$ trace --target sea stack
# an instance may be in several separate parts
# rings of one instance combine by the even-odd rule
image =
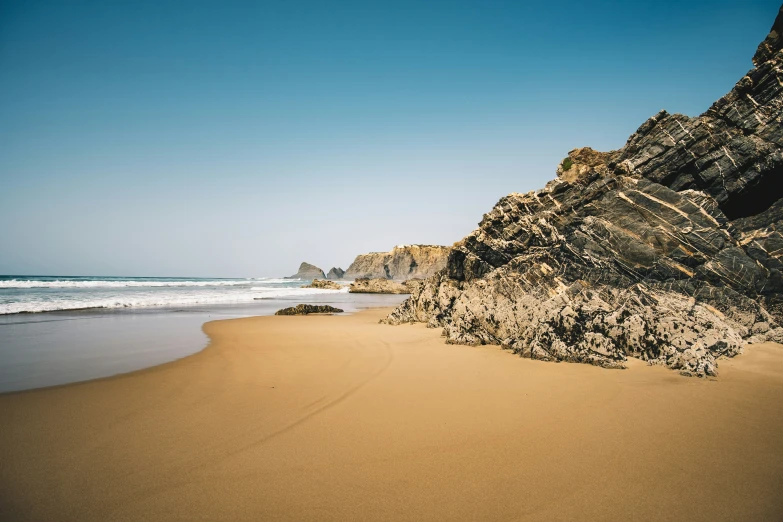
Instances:
[[[336,267],[332,267],[327,274],[327,279],[334,280],[344,279],[345,272],[342,268]]]
[[[386,319],[387,323],[422,322],[442,328],[448,343],[498,344],[527,358],[579,362],[620,369],[629,355],[694,376],[716,376],[719,357],[739,354],[745,342],[783,341],[783,265],[780,257],[783,246],[783,85],[781,81],[783,16],[779,13],[771,32],[752,59],[756,66],[700,117],[660,112],[641,125],[621,149],[605,153],[586,148],[572,150],[557,169],[558,177],[539,191],[505,196],[480,222],[478,229],[453,246],[444,269],[411,290],[413,294]]]
[[[302,262],[297,273],[291,276],[285,277],[285,279],[298,279],[307,280],[322,279],[326,279],[324,272],[319,268],[313,265],[306,262]]]

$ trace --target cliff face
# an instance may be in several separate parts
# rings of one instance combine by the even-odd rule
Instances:
[[[483,219],[477,229],[453,247],[445,269],[426,281],[412,286],[412,296],[388,317],[387,323],[424,322],[443,329],[448,342],[470,344],[498,343],[520,355],[538,359],[593,363],[607,367],[622,367],[628,354],[693,375],[716,375],[717,357],[739,354],[745,341],[783,340],[783,275],[783,127],[782,8],[769,35],[754,56],[755,67],[705,113],[695,118],[661,112],[645,122],[620,150],[604,153],[587,148],[571,151],[558,170],[559,177],[540,191],[506,196]]]
[[[401,245],[393,248],[390,252],[372,253],[359,255],[349,267],[343,277],[347,279],[368,278],[381,278],[399,280],[429,277],[445,267],[450,248],[443,246],[419,245]]]
[[[320,268],[308,263],[302,262],[297,273],[291,276],[285,277],[285,279],[298,279],[307,280],[322,279],[326,279],[324,272]]]

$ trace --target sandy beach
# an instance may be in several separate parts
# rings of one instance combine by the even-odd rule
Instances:
[[[203,327],[212,342],[206,350],[172,363],[121,376],[52,388],[0,395],[0,517],[4,520],[745,520],[782,520],[783,508],[783,346],[771,344],[748,346],[742,356],[720,362],[718,379],[685,378],[672,371],[631,360],[627,370],[608,370],[591,366],[526,360],[492,346],[446,345],[438,332],[420,325],[389,326],[376,324],[389,310],[377,309],[348,316],[262,317],[209,322]]]

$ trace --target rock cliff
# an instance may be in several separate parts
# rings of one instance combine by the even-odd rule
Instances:
[[[740,353],[745,342],[783,339],[783,275],[783,90],[783,7],[766,39],[753,57],[755,67],[702,115],[694,118],[662,111],[643,124],[620,150],[605,153],[586,148],[573,150],[557,169],[558,177],[541,191],[506,196],[483,218],[477,229],[453,247],[444,269],[426,281],[412,285],[412,295],[385,320],[389,323],[424,322],[443,329],[447,342],[465,344],[499,344],[523,356],[538,359],[589,363],[619,368],[630,355],[692,375],[717,375],[717,358]]]
[[[336,267],[332,267],[327,274],[327,279],[334,280],[343,279],[344,277],[345,272],[343,269]]]
[[[323,271],[319,268],[311,264],[304,262],[302,262],[297,273],[291,276],[285,277],[285,279],[292,279],[313,280],[317,278],[322,279],[326,279],[326,276]]]
[[[368,278],[381,278],[399,280],[429,277],[445,267],[450,248],[443,246],[421,245],[400,245],[395,247],[389,252],[379,252],[359,255],[349,267],[343,277],[347,279]]]

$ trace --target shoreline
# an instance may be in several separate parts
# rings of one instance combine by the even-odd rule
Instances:
[[[78,311],[65,310],[26,314],[0,315],[0,393],[53,386],[121,374],[178,359],[202,349],[209,341],[202,329],[203,323],[222,318],[274,315],[277,310],[303,302],[332,305],[350,312],[370,307],[395,306],[401,301],[400,296],[366,296],[341,293],[315,296],[305,301],[297,298],[279,298],[235,304],[95,309]]]
[[[128,377],[169,365],[177,363],[185,359],[196,356],[209,349],[212,345],[212,339],[204,329],[209,323],[218,322],[225,322],[249,319],[256,319],[264,317],[300,317],[298,316],[277,316],[271,315],[244,316],[229,318],[212,319],[202,323],[200,331],[207,337],[207,341],[202,348],[177,358],[152,365],[120,373],[78,381],[26,389],[7,391],[0,391],[0,398],[10,395],[21,394],[52,390],[72,386],[76,386],[101,381],[111,380],[117,378]],[[319,313],[307,314],[311,317],[327,317],[337,315],[348,316],[364,312],[371,312],[377,310],[392,310],[393,308],[378,306],[380,307],[371,307],[359,310],[346,311],[339,314],[329,313]],[[39,313],[49,313],[70,312],[71,310],[59,311],[41,312]],[[171,312],[177,312],[181,310],[168,310]]]
[[[97,380],[0,394],[0,415],[6,429],[0,431],[0,510],[19,520],[183,519],[467,519],[660,518],[776,520],[783,511],[783,463],[773,457],[783,451],[783,345],[750,345],[743,356],[722,360],[716,380],[685,378],[670,370],[632,360],[623,373],[583,364],[561,364],[523,359],[495,346],[447,345],[437,331],[419,324],[395,326],[376,324],[388,307],[335,316],[269,316],[212,320],[201,327],[210,340],[204,350],[163,364]]]

